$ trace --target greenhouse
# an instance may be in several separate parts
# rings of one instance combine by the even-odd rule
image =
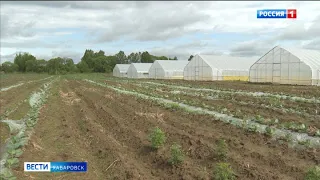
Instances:
[[[250,75],[249,82],[266,83],[288,84],[299,85],[320,85],[320,51],[303,49],[289,48],[285,48],[276,46],[254,63],[250,69]]]
[[[250,57],[239,57],[224,55],[195,55],[191,60],[186,66],[184,70],[184,79],[187,80],[214,81],[212,80],[231,80],[248,81],[249,75],[249,69],[252,64],[258,59]]]
[[[131,64],[116,64],[116,65],[113,70],[113,76],[118,77],[127,77],[127,72],[130,65]]]
[[[149,70],[152,64],[153,63],[132,63],[129,68],[128,71],[127,75],[129,75],[126,77],[131,78],[149,78]]]
[[[158,79],[183,79],[183,73],[185,66],[190,62],[186,60],[156,60],[152,65],[149,70],[149,78]]]

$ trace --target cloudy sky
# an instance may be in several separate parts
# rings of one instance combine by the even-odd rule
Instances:
[[[43,2],[1,2],[1,61],[12,61],[16,52],[29,52],[39,58],[47,59],[58,56],[73,58],[77,63],[86,49],[103,50],[108,54],[114,54],[121,50],[128,54],[132,52],[147,51],[154,55],[177,56],[180,60],[186,59],[192,54],[214,54],[219,53],[243,56],[261,56],[275,45],[292,46],[315,49],[320,49],[320,2],[314,2],[197,2],[145,2],[141,1],[113,2],[92,2],[88,1],[76,2],[55,2],[51,1]],[[297,19],[256,19],[256,13],[257,9],[288,9],[290,8],[297,9]]]

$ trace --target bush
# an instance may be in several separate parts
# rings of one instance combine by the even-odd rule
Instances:
[[[214,173],[215,180],[233,180],[235,179],[235,175],[231,167],[228,163],[218,163],[215,168]]]
[[[227,146],[225,142],[225,140],[221,139],[215,144],[217,145],[216,152],[217,156],[220,161],[225,161],[227,157]]]
[[[307,173],[306,172],[305,180],[319,180],[320,178],[320,166],[316,166],[314,167],[309,169]]]
[[[149,140],[151,143],[152,148],[157,149],[162,146],[165,142],[166,139],[165,134],[159,127],[155,127],[157,128],[154,128],[149,136]]]
[[[180,145],[179,145],[175,143],[175,144],[172,145],[170,149],[171,151],[171,157],[169,161],[170,164],[173,165],[179,164],[183,162],[184,159],[184,155]]]

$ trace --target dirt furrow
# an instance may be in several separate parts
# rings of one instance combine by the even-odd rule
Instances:
[[[303,174],[302,172],[307,165],[313,164],[311,160],[319,157],[314,154],[309,154],[311,158],[305,161],[305,163],[300,162],[299,167],[295,167],[296,165],[295,161],[301,161],[301,155],[299,158],[299,153],[271,141],[263,136],[244,132],[235,128],[233,128],[218,122],[211,121],[212,118],[208,117],[200,122],[198,121],[204,116],[198,117],[194,117],[197,122],[194,122],[195,126],[183,126],[183,123],[189,123],[191,118],[187,117],[180,122],[177,122],[182,113],[173,118],[169,126],[161,126],[170,131],[170,136],[177,136],[181,139],[186,139],[186,143],[193,140],[190,136],[198,136],[197,138],[201,139],[210,133],[212,137],[210,138],[207,137],[207,142],[214,142],[219,136],[228,140],[232,144],[231,148],[235,150],[234,155],[231,159],[242,168],[244,173],[252,168],[257,168],[257,172],[251,174],[248,178],[252,176],[261,178],[265,177],[267,179],[277,177],[281,179],[285,178],[292,177],[292,173],[296,172],[298,168],[300,172],[296,174]],[[211,129],[201,134],[197,134],[195,128],[199,128],[199,126],[205,128],[209,126]],[[136,110],[140,108],[137,104],[143,104],[144,107],[151,107],[150,103],[144,102],[139,102],[134,104]],[[295,154],[298,158],[287,157],[283,157],[285,153]],[[230,134],[245,134],[241,136],[230,139]],[[282,161],[288,163],[284,163],[278,168],[274,159],[281,162]],[[130,107],[130,98],[124,98],[125,104]],[[272,171],[266,171],[264,170],[270,168],[270,165],[275,167],[271,167]],[[118,104],[123,102],[118,98],[117,98]],[[293,169],[293,172],[287,172],[287,169]],[[180,132],[176,129],[180,129],[187,133]],[[219,128],[211,126],[219,124]],[[205,126],[200,125],[206,121]],[[150,112],[150,108],[144,110]],[[254,141],[249,142],[252,138]],[[234,130],[229,133],[232,128]],[[237,158],[240,153],[242,155]],[[242,158],[246,156],[246,160]],[[215,132],[217,129],[219,133]],[[279,174],[277,176],[272,174]],[[171,112],[169,116],[172,116]],[[170,129],[169,127],[175,127]],[[206,158],[205,156],[201,158]],[[204,143],[201,143],[202,146]]]

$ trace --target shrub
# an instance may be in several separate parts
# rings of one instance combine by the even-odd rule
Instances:
[[[214,173],[215,180],[233,180],[235,179],[235,175],[231,167],[228,163],[218,163],[215,168]]]
[[[165,142],[166,139],[165,134],[159,127],[155,127],[157,128],[154,128],[149,136],[149,139],[151,143],[152,148],[157,149],[161,147]]]
[[[307,173],[306,174],[305,178],[303,179],[308,180],[319,180],[320,178],[320,166],[316,166],[314,167],[309,169]]]
[[[216,146],[217,144],[216,152],[217,156],[220,161],[225,161],[227,157],[227,146],[225,142],[225,140],[221,139],[217,141]]]
[[[171,152],[171,158],[169,159],[169,163],[172,165],[174,165],[182,163],[184,159],[184,155],[180,145],[179,145],[175,143],[171,146],[170,150]]]

